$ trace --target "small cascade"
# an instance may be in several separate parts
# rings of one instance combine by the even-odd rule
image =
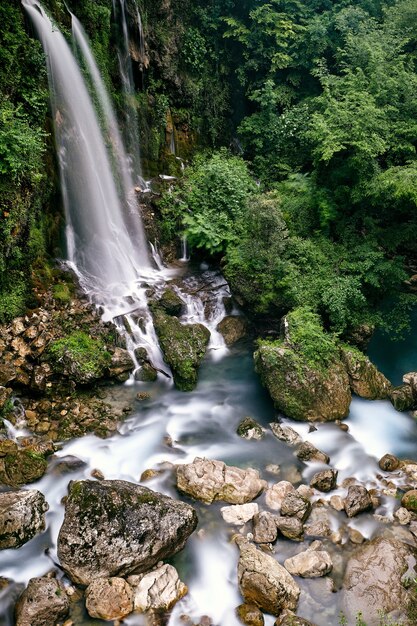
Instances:
[[[218,360],[224,357],[228,352],[223,336],[217,330],[217,326],[227,314],[224,303],[226,298],[230,298],[230,291],[228,286],[220,272],[206,270],[200,277],[192,276],[184,280],[184,285],[182,289],[177,289],[179,295],[186,301],[186,311],[182,318],[185,323],[193,324],[198,323],[202,324],[208,328],[211,334],[208,350],[214,360]]]
[[[182,252],[181,256],[180,261],[184,262],[188,262],[190,259],[188,252],[187,238],[185,234],[181,237],[181,252]]]
[[[135,1],[136,7],[136,18],[138,30],[139,40],[139,51],[140,57],[142,61],[142,63],[145,58],[146,53],[145,50],[145,38],[142,20],[139,8],[136,2]]]
[[[125,129],[125,144],[130,158],[132,174],[135,181],[141,189],[145,188],[144,181],[142,175],[139,133],[139,123],[136,98],[135,95],[135,86],[133,68],[130,52],[130,41],[127,17],[127,11],[126,0],[113,0],[113,12],[115,16],[117,25],[120,25],[120,31],[118,39],[118,57],[120,73],[125,100],[125,116],[126,120]],[[142,23],[139,10],[136,4],[141,54],[144,50],[144,39]]]

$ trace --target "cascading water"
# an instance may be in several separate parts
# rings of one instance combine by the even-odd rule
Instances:
[[[130,43],[127,14],[126,0],[112,0],[114,15],[118,17],[117,23],[120,23],[121,29],[120,35],[118,38],[118,55],[119,67],[125,101],[125,115],[126,119],[125,128],[125,143],[131,162],[132,173],[136,183],[143,189],[145,185],[143,180],[141,164],[138,116],[132,60],[130,54]],[[136,18],[138,22],[140,53],[144,58],[145,50],[144,36],[142,22],[138,6],[136,4]]]

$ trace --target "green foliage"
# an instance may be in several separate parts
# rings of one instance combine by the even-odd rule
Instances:
[[[14,272],[13,274],[0,291],[0,323],[4,323],[9,321],[13,318],[23,313],[25,309],[25,305],[27,296],[28,286],[24,276]]]
[[[76,331],[63,338],[52,342],[48,348],[48,354],[51,362],[59,368],[70,368],[72,373],[81,381],[93,378],[98,378],[102,376],[104,370],[110,365],[111,355],[106,351],[102,342],[92,338],[84,332],[80,331]]]
[[[292,347],[297,351],[302,354],[306,361],[314,368],[320,368],[328,366],[338,355],[337,345],[330,335],[324,332],[321,320],[319,316],[311,311],[308,307],[301,307],[292,311],[286,316],[286,321],[288,325],[288,334]]]

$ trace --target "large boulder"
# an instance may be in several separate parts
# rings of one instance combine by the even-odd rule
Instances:
[[[297,606],[300,590],[290,574],[271,556],[259,550],[240,535],[235,539],[240,549],[240,557],[238,565],[238,578],[239,588],[245,602],[255,605],[265,612],[278,616],[284,608],[294,610]]]
[[[363,545],[349,559],[344,577],[342,609],[350,625],[356,624],[356,617],[360,612],[364,622],[370,626],[380,624],[380,614],[384,615],[385,620],[397,622],[406,616],[413,592],[406,589],[402,582],[402,578],[408,569],[409,563],[415,555],[415,550],[408,545],[394,539],[383,537],[379,537]]]
[[[152,306],[154,325],[165,360],[171,368],[176,387],[184,391],[189,391],[195,388],[197,383],[198,369],[205,354],[210,337],[210,331],[201,324],[183,324],[175,317],[170,316],[157,307]]]
[[[69,608],[69,603],[67,595],[64,588],[55,578],[44,577],[32,578],[29,582],[27,587],[20,597],[15,607],[16,626],[53,626],[67,615]]]
[[[209,504],[217,500],[223,501],[233,504],[244,504],[251,501],[259,495],[267,486],[266,481],[260,479],[259,472],[250,468],[245,470],[237,467],[229,466],[220,461],[197,458],[191,463],[178,466],[176,471],[177,479],[177,488],[191,497]]]
[[[171,316],[180,316],[185,308],[185,303],[183,299],[171,288],[167,288],[161,295],[158,301],[158,305],[164,310],[164,312]]]
[[[12,491],[0,493],[0,549],[13,548],[17,548],[21,546],[45,529],[45,513],[48,509],[48,505],[45,500],[43,494],[36,490],[30,490],[26,491]]]
[[[324,332],[319,317],[304,307],[293,311],[282,320],[282,339],[272,342],[261,342],[258,349],[254,354],[255,368],[263,384],[267,389],[277,409],[295,420],[318,422],[333,421],[347,416],[351,400],[349,378],[334,341]]]
[[[189,505],[137,485],[122,480],[106,481],[91,481],[87,480],[70,483],[70,490],[65,506],[65,515],[58,539],[58,555],[63,568],[74,582],[87,585],[96,578],[105,578],[130,574],[148,570],[160,560],[171,556],[183,548],[187,539],[197,526],[197,516],[195,510]]]
[[[356,348],[347,345],[343,345],[340,351],[342,360],[347,370],[352,392],[363,398],[373,400],[380,399],[384,399],[388,397],[391,389],[391,384],[388,380],[362,352]]]

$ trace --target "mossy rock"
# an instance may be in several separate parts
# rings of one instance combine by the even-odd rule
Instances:
[[[209,330],[201,324],[181,324],[178,319],[167,314],[158,307],[152,305],[151,309],[153,314],[155,328],[165,360],[171,368],[175,384],[178,389],[185,391],[190,391],[194,389],[197,383],[199,366],[204,357],[210,336]]]
[[[153,366],[148,363],[144,363],[139,370],[135,371],[135,380],[143,382],[153,382],[157,380],[157,371]]]
[[[417,490],[413,489],[406,492],[402,498],[401,503],[401,505],[407,509],[409,511],[414,512],[412,513],[417,513]]]
[[[162,294],[158,302],[158,306],[162,308],[167,315],[176,316],[180,316],[184,308],[185,304],[184,302],[172,288],[167,288]]]
[[[411,410],[415,407],[415,403],[414,396],[412,388],[408,385],[400,385],[402,386],[395,387],[390,390],[389,398],[395,409],[400,412]]]
[[[344,343],[340,349],[341,358],[347,370],[352,392],[361,397],[369,400],[386,399],[389,395],[391,388],[391,384],[388,380],[360,350]]]
[[[104,343],[99,339],[94,339],[84,332],[80,331],[75,331],[67,336],[51,343],[48,349],[47,357],[55,372],[64,375],[78,384],[89,384],[103,377],[111,363],[112,358],[110,353],[106,349]]]
[[[44,456],[38,452],[30,448],[20,449],[15,445],[10,445],[6,454],[0,458],[0,483],[13,487],[17,487],[37,481],[45,474],[47,467],[47,462]]]
[[[344,418],[348,415],[351,399],[351,395],[348,376],[343,364],[340,360],[335,360],[327,365],[325,369],[313,368],[310,363],[291,347],[280,341],[262,344],[254,355],[256,372],[260,375],[262,383],[266,386],[277,409],[289,417],[301,421],[325,422]]]

